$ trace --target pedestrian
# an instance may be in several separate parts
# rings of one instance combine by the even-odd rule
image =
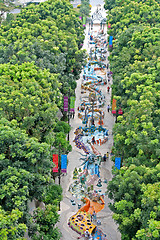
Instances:
[[[93,221],[93,217],[91,213],[90,217],[91,215],[91,223]]]
[[[82,113],[85,109],[85,107],[83,105],[81,108]]]
[[[93,135],[92,140],[92,144],[95,144],[95,137]]]
[[[108,151],[106,155],[107,159],[109,159],[109,153]]]
[[[110,87],[108,85],[107,90],[109,94]]]
[[[73,120],[74,119],[75,113],[73,110],[72,115]]]
[[[96,222],[97,218],[96,213],[94,210],[92,216],[93,216],[93,220],[95,220]]]
[[[104,163],[107,159],[106,154],[104,154],[103,159]]]
[[[107,110],[109,114],[110,107],[108,104],[107,109]]]
[[[94,123],[94,119],[91,119],[91,125],[96,125]]]

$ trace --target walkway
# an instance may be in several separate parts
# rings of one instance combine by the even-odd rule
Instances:
[[[79,158],[82,156],[78,153],[80,152],[84,155],[84,152],[78,149],[73,141],[74,137],[75,137],[74,132],[77,127],[82,126],[82,121],[78,117],[77,107],[78,107],[80,103],[81,93],[82,73],[80,78],[77,82],[75,107],[76,111],[75,114],[75,118],[70,120],[71,127],[70,138],[70,142],[72,146],[72,152],[69,153],[68,157],[69,161],[67,169],[67,174],[61,178],[61,183],[63,190],[63,201],[61,202],[60,221],[57,225],[61,232],[62,232],[62,236],[61,240],[69,240],[76,239],[79,235],[70,228],[68,226],[68,219],[78,211],[78,204],[82,204],[82,202],[73,197],[71,193],[68,192],[69,186],[73,181],[73,172],[75,168],[80,166]],[[110,199],[105,195],[104,202],[105,200],[105,205],[104,209],[97,214],[97,219],[101,220],[101,224],[100,228],[107,236],[107,240],[120,240],[121,238],[116,225],[112,218],[112,213],[108,206]],[[103,109],[105,113],[104,119],[104,123],[103,127],[109,129],[109,140],[104,144],[100,146],[95,147],[101,152],[102,156],[108,151],[109,153],[113,144],[112,130],[114,122],[114,118],[111,113],[108,113],[107,109],[107,105],[110,105],[111,97],[111,91],[108,95],[107,89],[102,88],[105,95],[106,103],[105,107]],[[111,171],[113,163],[110,159],[107,161],[102,163],[100,171],[101,173],[101,178],[104,179],[104,177],[108,181],[112,180],[112,175]],[[86,34],[84,44],[84,48],[88,50],[88,30],[89,26],[87,24],[86,29]],[[93,25],[93,31],[98,31],[100,27],[97,25]],[[104,182],[102,187],[105,193],[107,188],[107,184]],[[75,199],[76,205],[73,206],[71,203],[71,199]],[[104,30],[107,31],[107,29]]]

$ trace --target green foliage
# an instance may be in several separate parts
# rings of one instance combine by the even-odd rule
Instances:
[[[62,132],[66,134],[69,132],[70,128],[68,124],[66,122],[62,121],[58,121],[54,130],[56,132]]]
[[[11,217],[10,222],[8,219],[8,225],[1,223],[2,229],[0,228],[2,239],[23,239],[24,231],[28,228],[29,235],[34,239],[60,239],[60,234],[55,225],[58,220],[57,205],[62,197],[62,188],[54,184],[51,175],[51,170],[53,166],[51,159],[51,147],[57,152],[60,146],[61,152],[67,153],[71,150],[71,146],[66,139],[66,135],[70,130],[69,125],[58,118],[59,112],[63,109],[62,98],[62,94],[67,95],[70,88],[71,97],[75,95],[74,91],[76,87],[76,79],[78,79],[83,64],[85,64],[86,52],[81,49],[84,38],[84,30],[78,15],[68,0],[50,0],[36,6],[32,4],[22,10],[15,18],[10,14],[1,26],[0,31],[0,138],[0,203],[2,210],[1,216],[4,215],[2,219]],[[33,199],[46,202],[45,210],[37,210],[34,215],[35,223],[29,211],[28,202]],[[9,10],[11,1],[0,1],[0,8],[1,14]],[[12,211],[16,211],[14,221],[12,218]]]
[[[40,200],[42,199],[42,195],[46,185],[47,185],[51,175],[51,169],[53,165],[50,159],[49,150],[49,146],[45,143],[40,143],[34,138],[30,138],[22,131],[11,123],[6,120],[2,119],[0,122],[0,153],[1,159],[0,163],[1,177],[2,177],[1,181],[2,187],[5,180],[3,180],[8,178],[6,177],[7,173],[9,178],[11,174],[11,178],[8,179],[6,183],[12,181],[12,175],[13,175],[13,180],[17,181],[18,186],[12,183],[13,187],[19,188],[20,183],[20,189],[23,185],[27,189],[25,194],[28,194],[27,191],[29,191],[29,195],[30,199],[34,197]],[[26,176],[26,184],[22,184],[22,177],[24,173],[24,180]],[[22,171],[22,175],[18,174],[17,170]],[[7,193],[3,194],[4,198]],[[8,167],[14,167],[11,169]],[[30,182],[30,186],[27,182]],[[8,168],[8,170],[5,169]],[[13,191],[14,194],[14,188]]]
[[[14,8],[13,1],[11,0],[0,0],[0,24],[1,24],[5,13],[9,12],[10,11]]]
[[[85,58],[85,52],[79,49],[84,39],[83,28],[77,14],[70,3],[66,1],[58,1],[47,1],[36,6],[31,5],[21,11],[17,16],[16,20],[10,24],[10,28],[8,27],[2,26],[0,33],[1,45],[1,56],[0,62],[3,63],[10,62],[14,64],[17,63],[22,63],[28,61],[34,61],[36,65],[43,69],[48,68],[53,73],[60,73],[59,81],[67,84],[67,79],[75,77],[78,78],[80,73],[81,68]]]
[[[13,208],[18,209],[23,212],[27,210],[27,204],[26,204],[29,197],[29,190],[33,188],[32,184],[31,186],[29,185],[33,183],[33,178],[35,177],[28,172],[22,169],[17,170],[16,168],[8,167],[8,168],[0,172],[0,205],[3,205],[3,208],[8,211],[12,211]]]
[[[90,1],[88,0],[81,0],[80,11],[79,12],[81,16],[83,16],[88,17],[90,12],[90,5],[89,7]]]
[[[44,200],[45,204],[51,204],[55,205],[62,200],[62,190],[61,186],[54,184],[53,185],[51,184],[47,187],[46,192],[44,195]]]
[[[7,25],[11,23],[11,21],[15,20],[14,19],[14,15],[11,13],[7,13],[7,17],[6,18],[2,23],[3,25]]]
[[[114,211],[113,217],[115,221],[119,224],[119,228],[122,233],[124,238],[131,239],[136,233],[141,228],[145,228],[148,224],[150,218],[154,216],[154,219],[157,221],[159,218],[159,201],[160,197],[158,192],[159,184],[160,177],[159,174],[159,164],[153,169],[147,168],[143,166],[136,167],[135,165],[132,165],[128,168],[122,167],[120,171],[117,170],[116,175],[113,180],[109,182],[108,187],[108,193],[110,198],[114,199],[115,203],[109,205],[113,212]],[[130,229],[130,231],[127,230]]]
[[[60,235],[61,236],[58,230],[55,226],[55,225],[59,219],[59,215],[58,215],[56,207],[52,205],[48,204],[49,205],[46,205],[44,210],[43,210],[39,208],[34,212],[34,216],[37,226],[37,233],[32,236],[32,239],[35,240],[39,240],[43,238],[43,239],[50,240],[56,240],[60,239]]]
[[[109,206],[114,212],[113,217],[118,224],[122,235],[122,239],[126,240],[135,239],[159,239],[159,195],[158,191],[160,179],[159,171],[160,139],[159,116],[160,118],[159,103],[160,96],[159,93],[159,81],[160,69],[159,65],[160,53],[159,45],[160,45],[159,37],[160,33],[159,28],[160,19],[159,10],[159,2],[152,0],[122,1],[117,0],[111,1],[106,0],[106,7],[110,10],[108,22],[112,25],[108,33],[115,38],[109,59],[110,61],[110,67],[113,74],[112,97],[117,100],[117,109],[122,108],[124,113],[123,116],[119,116],[113,130],[114,134],[114,142],[113,151],[116,156],[122,156],[122,170],[114,172],[115,176],[112,181],[108,183],[108,191],[109,197],[115,202]]]
[[[12,209],[12,211],[10,212],[7,211],[7,212],[3,210],[1,206],[0,207],[0,240],[6,240],[10,239],[15,240],[24,240],[25,238],[23,237],[24,233],[26,230],[27,229],[25,224],[21,223],[18,223],[18,220],[22,217],[23,213],[17,209]]]
[[[21,65],[17,65],[5,64],[0,65],[0,75],[1,79],[0,88],[0,115],[6,118],[10,121],[14,119],[17,120],[17,125],[23,129],[25,129],[27,134],[35,137],[41,141],[45,139],[53,130],[53,129],[56,124],[56,114],[58,109],[55,103],[56,101],[56,97],[60,95],[59,101],[61,101],[61,96],[58,88],[60,85],[57,80],[57,76],[52,74],[46,69],[42,70],[38,68],[32,63],[25,63]]]

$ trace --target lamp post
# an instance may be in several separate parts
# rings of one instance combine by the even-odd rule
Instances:
[[[101,23],[103,27],[103,32],[104,30],[104,29],[107,19],[105,18],[104,17],[101,21]],[[102,28],[101,27],[101,29],[102,29]]]
[[[89,52],[91,62],[92,60],[92,46],[90,49],[90,54]]]
[[[100,22],[100,28],[102,31],[102,22]]]
[[[92,99],[92,118],[91,122],[92,120],[92,125],[96,125],[94,123],[94,99]]]
[[[88,119],[87,112],[88,114],[87,107],[85,110],[85,122],[87,128]]]
[[[69,88],[68,101],[68,125],[70,122],[70,90]],[[69,141],[69,133],[68,131],[68,136],[67,140]]]
[[[93,30],[93,21],[91,21],[91,30]]]
[[[102,60],[102,47],[101,49],[101,62]]]
[[[103,125],[102,114],[103,113],[100,113],[100,116],[99,123],[101,127]]]
[[[58,173],[59,183],[59,187],[61,184],[61,145],[59,142],[58,156]],[[59,212],[60,210],[60,200],[59,202]]]
[[[92,92],[89,94],[89,100],[92,104],[91,105],[92,116],[91,117],[91,125],[95,125],[94,122],[94,103],[96,100],[96,94]]]
[[[97,58],[96,52],[97,50],[97,44],[95,44],[95,61]]]

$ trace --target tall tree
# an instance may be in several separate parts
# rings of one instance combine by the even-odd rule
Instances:
[[[12,9],[15,7],[13,7],[14,5],[12,0],[0,0],[0,24],[1,24],[4,17],[4,14],[8,12]]]

